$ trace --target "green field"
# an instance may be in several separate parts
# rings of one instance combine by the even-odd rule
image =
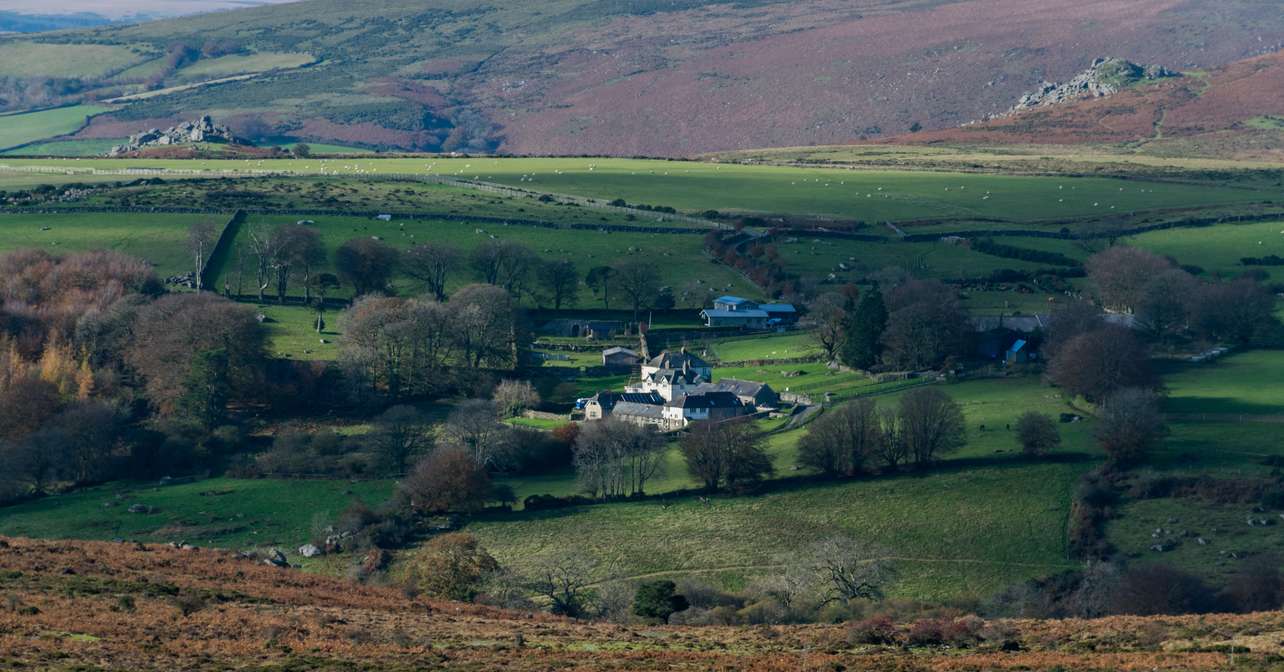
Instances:
[[[193,266],[186,250],[188,228],[195,222],[210,221],[220,230],[229,217],[212,215],[142,214],[78,214],[34,215],[0,212],[0,252],[26,248],[40,249],[56,254],[85,250],[108,249],[139,257],[153,264],[158,275],[163,277],[188,271]]]
[[[1266,457],[1284,458],[1284,444],[1278,438],[1284,415],[1284,391],[1278,383],[1284,379],[1284,351],[1252,351],[1232,355],[1211,363],[1183,365],[1164,378],[1170,393],[1164,407],[1169,414],[1170,435],[1147,461],[1137,478],[1164,475],[1272,479],[1279,471],[1265,462]],[[1253,504],[1220,504],[1193,498],[1159,498],[1127,501],[1108,528],[1108,539],[1127,555],[1141,561],[1170,562],[1210,579],[1222,580],[1243,564],[1228,553],[1244,558],[1266,552],[1284,552],[1284,535],[1280,534],[1279,510],[1253,513]],[[1245,524],[1247,515],[1275,520],[1276,526],[1254,527]],[[1161,541],[1175,547],[1161,553],[1150,548]]]
[[[58,140],[46,142],[37,142],[1,152],[0,156],[47,156],[70,157],[84,157],[99,156],[105,154],[113,147],[122,143],[127,139],[121,138],[111,138],[107,139],[80,139]]]
[[[1239,275],[1251,271],[1264,271],[1276,282],[1284,281],[1284,266],[1245,266],[1239,262],[1242,257],[1284,256],[1284,221],[1246,224],[1226,224],[1206,228],[1157,231],[1130,238],[1131,244],[1159,254],[1171,256],[1183,264],[1196,265],[1211,273],[1229,276]]]
[[[148,58],[139,48],[105,44],[63,44],[26,41],[0,41],[0,76],[18,77],[93,78],[121,70]]]
[[[361,499],[373,505],[387,498],[391,491],[388,481],[250,480],[217,478],[160,487],[154,483],[116,482],[7,507],[0,512],[0,535],[57,538],[102,539],[124,538],[155,542],[186,541],[195,545],[234,548],[279,545],[289,552],[312,538],[314,526],[329,525],[352,502]],[[128,513],[127,508],[135,503],[156,508],[154,513]]]
[[[725,266],[713,263],[704,253],[700,235],[589,231],[514,225],[486,224],[439,220],[397,220],[385,222],[369,218],[319,216],[310,218],[321,233],[324,244],[332,252],[349,239],[374,236],[399,249],[426,242],[445,243],[467,252],[489,240],[513,241],[527,246],[546,259],[568,258],[575,261],[581,274],[598,265],[609,265],[636,256],[652,256],[662,261],[658,264],[663,284],[678,290],[698,280],[708,296],[731,293],[757,297],[761,293],[741,276]],[[294,223],[300,219],[296,216],[256,216],[251,217],[241,229],[237,242],[244,243],[253,227],[268,230],[283,223]],[[408,278],[397,278],[393,283],[401,293],[417,294],[422,288]],[[455,274],[450,284],[457,287],[475,282],[470,270],[464,268]],[[582,288],[577,306],[598,307],[602,303],[586,288]],[[222,288],[225,278],[235,286],[233,261],[228,263],[215,285]],[[623,308],[622,297],[617,296],[613,305]],[[301,288],[290,293],[301,295]]]
[[[917,277],[947,279],[983,277],[999,269],[1009,269],[1033,272],[1050,268],[1046,264],[986,255],[964,246],[940,242],[902,242],[890,236],[883,242],[797,237],[775,241],[784,267],[789,271],[811,277],[824,277],[832,273],[840,280],[859,280],[888,267],[900,267],[912,273]],[[1003,243],[1014,244],[1018,242],[1004,239]]]
[[[748,361],[811,358],[821,358],[822,352],[812,336],[807,333],[792,333],[738,338],[720,339],[714,344],[713,353],[720,362],[728,363]]]
[[[713,498],[707,505],[694,498],[604,505],[543,513],[523,513],[501,520],[481,520],[467,526],[502,563],[521,570],[543,555],[569,548],[597,563],[597,579],[697,576],[714,583],[738,588],[754,577],[773,573],[795,551],[828,536],[847,535],[883,547],[898,572],[892,595],[926,599],[988,595],[1011,583],[1075,566],[1067,559],[1065,530],[1072,486],[1087,464],[1039,464],[1000,466],[784,489],[755,497]],[[1012,488],[1014,482],[1027,483],[1032,487]]]
[[[291,69],[315,62],[315,57],[305,53],[266,53],[237,54],[208,59],[202,59],[193,64],[182,69],[178,74],[182,80],[201,80],[245,73],[256,73],[279,69]]]
[[[78,105],[28,113],[0,116],[0,150],[74,132],[84,126],[88,117],[110,110],[111,108],[92,105]]]
[[[579,195],[604,200],[622,198],[631,203],[669,206],[692,212],[714,209],[729,211],[802,214],[857,219],[869,222],[931,218],[973,219],[988,218],[1027,222],[1070,217],[1093,217],[1150,210],[1259,202],[1275,198],[1272,192],[1207,185],[1191,185],[1103,178],[1039,177],[938,172],[875,170],[861,171],[626,159],[520,158],[445,158],[423,156],[353,160],[287,159],[252,161],[214,160],[151,160],[127,164],[163,169],[226,171],[258,170],[354,176],[430,175],[495,182],[534,191]],[[102,159],[81,162],[76,169],[117,169],[123,162]],[[15,166],[67,166],[55,160],[14,161]]]
[[[1284,387],[1280,384],[1284,379],[1284,352],[1276,350],[1259,350],[1230,355],[1210,363],[1185,365],[1164,378],[1170,392],[1165,408],[1168,412],[1184,414],[1235,415],[1284,416]]]

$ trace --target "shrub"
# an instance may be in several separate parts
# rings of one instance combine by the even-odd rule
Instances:
[[[645,582],[639,586],[635,594],[632,609],[633,614],[645,618],[656,619],[667,622],[672,614],[686,610],[690,605],[686,597],[676,592],[676,583],[666,580]]]
[[[173,598],[174,605],[178,608],[181,614],[186,617],[204,609],[207,605],[205,597],[202,594],[193,592],[181,592]]]
[[[910,628],[906,637],[907,644],[911,646],[939,646],[945,643],[945,623],[940,619],[929,618],[916,621]]]
[[[487,580],[499,570],[499,564],[478,542],[473,535],[465,533],[451,533],[435,537],[416,552],[410,562],[410,567],[416,578],[413,585],[433,597],[458,601],[471,601],[476,597]]]
[[[1052,418],[1048,415],[1032,411],[1027,411],[1017,420],[1015,428],[1018,441],[1022,447],[1023,453],[1030,456],[1040,456],[1044,455],[1060,446],[1061,438],[1056,425]]]
[[[1194,613],[1206,613],[1215,609],[1217,605],[1213,592],[1197,577],[1169,566],[1156,564],[1135,567],[1125,572],[1114,595],[1114,610],[1118,613],[1141,615],[1164,615]]]
[[[888,645],[896,643],[898,638],[897,630],[893,620],[888,614],[879,614],[853,623],[847,630],[847,640],[849,644]]]

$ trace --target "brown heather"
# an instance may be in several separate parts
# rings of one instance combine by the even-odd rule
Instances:
[[[1264,670],[1280,664],[1284,627],[1283,613],[1154,618],[1122,617],[1095,620],[1007,621],[980,630],[1005,634],[967,649],[850,645],[844,626],[710,627],[619,626],[407,597],[400,590],[363,585],[267,566],[225,551],[113,543],[0,539],[0,664],[0,669],[55,670],[88,668],[106,670],[426,670],[732,670],[752,672],[810,670],[868,670],[961,672],[967,670],[1223,670],[1234,660],[1235,669]],[[1002,652],[1003,641],[1020,644],[1019,651]],[[903,639],[911,624],[896,626]]]

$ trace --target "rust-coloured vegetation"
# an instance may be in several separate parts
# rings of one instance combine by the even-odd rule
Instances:
[[[0,539],[0,669],[210,670],[247,669],[512,670],[934,670],[1179,670],[1268,669],[1283,662],[1284,613],[1156,618],[1122,617],[1094,620],[984,622],[974,618],[893,624],[872,645],[847,626],[669,627],[594,623],[409,597],[394,588],[359,585],[270,566],[224,551],[106,543]],[[950,644],[923,633],[944,633]]]

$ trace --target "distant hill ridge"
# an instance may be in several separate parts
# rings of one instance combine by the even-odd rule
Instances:
[[[1084,95],[1051,102],[1035,98],[1003,115],[957,128],[903,135],[886,140],[891,143],[926,144],[1124,144],[1170,155],[1284,159],[1284,50],[1187,76],[1139,79],[1143,86],[1125,86],[1108,95]]]
[[[121,93],[116,80],[149,76],[162,95],[130,101],[123,109],[96,117],[80,138],[120,138],[143,128],[163,128],[210,112],[245,137],[273,133],[318,142],[431,151],[493,151],[517,154],[589,154],[679,156],[743,148],[838,144],[893,136],[910,131],[951,129],[1002,111],[1044,81],[1069,81],[1099,53],[1184,70],[1218,68],[1284,42],[1284,11],[1257,0],[1094,0],[1072,3],[1055,0],[566,0],[550,3],[496,3],[473,0],[311,0],[39,38],[73,48],[84,43],[120,45],[147,62],[109,72],[110,81],[52,88],[69,96]],[[290,54],[311,54],[320,62],[306,67],[284,67]],[[40,78],[44,63],[34,63],[12,76]],[[198,55],[210,43],[225,57]]]

